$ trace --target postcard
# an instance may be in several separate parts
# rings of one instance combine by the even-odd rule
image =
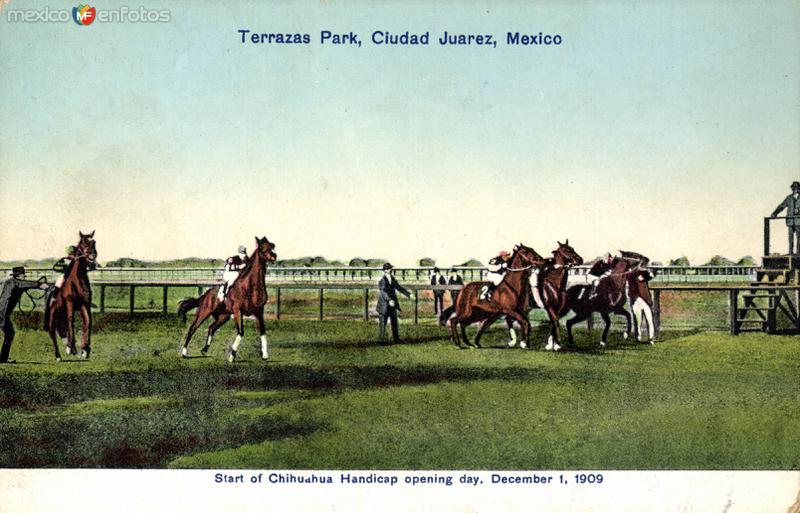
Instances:
[[[1,511],[353,511],[799,511],[800,478],[800,11],[796,2],[606,2],[199,1],[81,2],[0,0],[0,323],[0,471]]]

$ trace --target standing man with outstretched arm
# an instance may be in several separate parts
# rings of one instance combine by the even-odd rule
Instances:
[[[0,348],[0,363],[7,363],[11,347],[15,334],[11,318],[14,309],[18,303],[24,291],[36,288],[44,290],[48,289],[49,285],[42,281],[30,281],[22,279],[25,275],[25,271],[24,267],[14,267],[9,276],[0,282],[0,326],[2,326],[3,336],[2,348]]]
[[[409,298],[411,293],[400,285],[392,274],[393,266],[388,262],[383,265],[382,269],[384,274],[378,282],[379,294],[377,306],[377,311],[379,315],[379,340],[381,344],[385,344],[385,329],[387,321],[391,322],[392,336],[395,343],[399,342],[398,327],[398,320],[397,313],[400,309],[397,294],[399,292]]]
[[[789,254],[796,254],[795,251],[800,252],[800,219],[792,216],[800,216],[800,182],[796,181],[791,184],[792,194],[788,195],[778,206],[771,215],[774,219],[785,209],[787,210],[786,215],[786,224],[788,228],[789,250]],[[795,241],[797,242],[797,247],[795,248]]]

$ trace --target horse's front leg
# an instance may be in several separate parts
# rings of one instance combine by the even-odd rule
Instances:
[[[268,346],[265,326],[264,315],[264,308],[260,307],[255,310],[255,316],[257,327],[259,333],[261,345],[261,356],[263,360],[268,359]]]
[[[75,349],[74,326],[73,322],[74,306],[71,301],[67,300],[65,303],[66,317],[66,332],[67,338],[66,351],[67,355],[76,353]]]
[[[617,310],[616,314],[624,316],[625,317],[626,323],[626,330],[622,337],[626,340],[632,336],[632,317],[630,313],[623,305]]]
[[[607,342],[607,338],[611,325],[611,319],[609,314],[605,311],[601,311],[600,314],[605,324],[600,344],[601,347],[605,347]]]
[[[506,314],[512,319],[511,326],[513,331],[513,322],[514,320],[520,325],[522,333],[522,340],[520,343],[520,347],[524,349],[529,343],[530,322],[525,314],[515,311],[509,312]]]
[[[89,309],[86,305],[81,305],[80,311],[83,327],[82,336],[81,357],[85,359],[89,358],[91,350],[91,344],[90,340],[91,334],[91,313]]]
[[[550,324],[550,333],[546,349],[557,351],[562,347],[559,344],[559,319],[558,314],[553,306],[548,306],[546,309]]]
[[[208,328],[207,332],[207,336],[205,344],[201,350],[202,355],[207,355],[211,345],[214,335],[219,328],[232,316],[228,313],[224,313],[217,316]]]
[[[228,360],[230,363],[234,363],[236,359],[237,352],[244,334],[243,325],[243,316],[240,310],[238,308],[233,311],[234,322],[236,326],[237,334],[235,339],[232,345],[230,346],[228,354]]]
[[[480,339],[484,331],[494,322],[502,315],[502,312],[498,312],[493,314],[487,319],[480,323],[475,338],[475,343],[476,347],[481,348]]]

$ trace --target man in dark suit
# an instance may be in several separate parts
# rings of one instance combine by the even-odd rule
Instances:
[[[434,312],[437,316],[441,315],[443,308],[443,302],[444,290],[433,290],[434,302]],[[438,267],[434,267],[433,272],[431,276],[430,283],[432,285],[446,285],[447,281],[444,276],[442,276]]]
[[[2,347],[0,349],[0,363],[7,363],[12,343],[13,343],[15,332],[11,319],[13,311],[19,302],[24,291],[35,288],[46,290],[50,286],[42,280],[43,278],[38,281],[32,281],[24,280],[25,272],[24,267],[14,267],[8,277],[0,281],[0,327],[2,327],[3,337]]]
[[[461,276],[457,273],[456,269],[452,268],[450,272],[447,283],[449,285],[463,285],[463,280]],[[449,292],[452,300],[452,304],[455,305],[460,291],[458,290],[450,290]]]
[[[789,250],[789,254],[795,254],[795,241],[797,241],[797,250],[800,254],[800,219],[792,216],[800,216],[800,182],[796,181],[791,184],[792,194],[788,195],[770,216],[774,218],[785,209],[787,210],[786,215],[786,224],[788,228]]]
[[[380,343],[383,344],[385,340],[385,329],[387,321],[391,322],[392,336],[395,343],[399,341],[398,328],[398,320],[397,313],[400,309],[397,294],[399,292],[407,297],[410,297],[410,292],[400,285],[392,274],[393,266],[387,262],[382,267],[384,273],[378,283],[379,295],[377,305],[377,311],[379,315],[379,335]]]

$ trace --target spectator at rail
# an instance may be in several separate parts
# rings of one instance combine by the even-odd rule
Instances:
[[[464,285],[463,279],[458,273],[455,268],[451,268],[447,283],[449,285]],[[456,303],[460,290],[451,290],[449,291],[453,306]]]
[[[433,290],[434,302],[434,312],[437,317],[443,312],[443,302],[444,290]],[[441,273],[440,269],[438,267],[434,267],[430,280],[430,285],[447,285],[447,280]]]
[[[14,309],[17,305],[24,291],[36,288],[44,290],[48,289],[49,285],[45,282],[41,281],[30,281],[22,279],[25,275],[25,271],[24,267],[14,267],[8,276],[0,283],[0,326],[2,326],[3,336],[2,348],[0,348],[0,363],[7,363],[11,347],[15,334],[12,321],[12,314]]]
[[[788,228],[789,255],[800,253],[800,217],[795,217],[800,215],[800,182],[796,181],[791,184],[792,193],[785,198],[781,204],[780,203],[770,216],[773,218],[777,217],[785,208],[786,212],[786,224]]]
[[[410,294],[408,290],[401,286],[393,275],[393,267],[388,261],[382,265],[383,275],[378,282],[379,294],[377,305],[377,311],[379,315],[379,340],[381,344],[385,344],[385,329],[387,321],[391,323],[393,341],[396,343],[399,341],[398,326],[398,317],[397,312],[401,310],[397,296],[397,292],[399,292],[408,298]]]

